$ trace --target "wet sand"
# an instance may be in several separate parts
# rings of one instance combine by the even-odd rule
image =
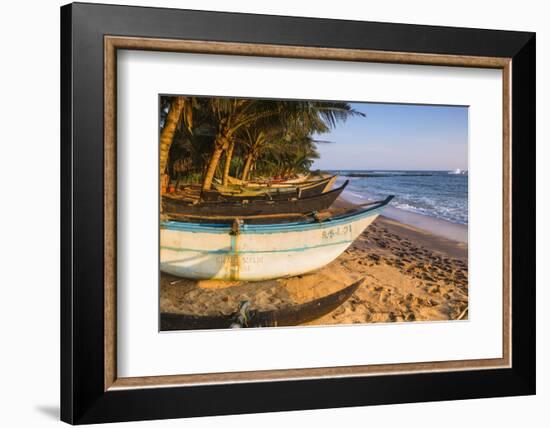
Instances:
[[[258,282],[194,281],[161,274],[160,312],[206,315],[234,314],[242,301],[249,301],[251,309],[270,310],[308,302],[335,292],[364,277],[364,282],[348,300],[334,311],[308,324],[316,325],[416,321],[463,320],[468,318],[468,282],[467,243],[446,238],[424,230],[386,217],[380,216],[340,257],[316,272],[291,278]],[[348,201],[340,200],[334,206],[335,210],[342,209],[349,205]]]

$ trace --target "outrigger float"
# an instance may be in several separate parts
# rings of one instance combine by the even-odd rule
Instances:
[[[331,294],[305,303],[288,305],[281,308],[268,310],[250,309],[250,301],[243,301],[234,313],[226,314],[205,315],[167,312],[160,313],[161,331],[178,330],[186,330],[209,329],[265,327],[290,326],[300,325],[317,319],[331,312],[347,301],[364,281],[363,278]]]

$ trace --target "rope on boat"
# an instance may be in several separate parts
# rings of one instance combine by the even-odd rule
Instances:
[[[238,310],[234,316],[235,320],[230,326],[230,328],[238,328],[249,327],[250,314],[249,313],[250,305],[250,301],[242,301],[239,306]]]

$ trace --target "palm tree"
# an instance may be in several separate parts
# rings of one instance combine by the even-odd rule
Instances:
[[[193,124],[192,119],[192,108],[193,100],[190,98],[177,96],[175,97],[164,97],[160,100],[162,101],[161,110],[166,114],[160,136],[160,143],[159,156],[160,168],[161,182],[166,181],[165,176],[169,154],[176,132],[182,121],[186,124],[188,131],[192,133],[192,128]]]
[[[214,142],[214,148],[207,166],[202,188],[202,190],[211,190],[212,182],[223,152],[228,150],[231,145],[235,144],[235,136],[240,129],[247,126],[253,126],[254,122],[266,117],[276,115],[278,108],[277,102],[266,100],[252,100],[232,98],[214,98],[210,100],[210,105],[213,115],[217,120],[217,131]],[[226,156],[226,163],[229,167],[231,160],[231,156]]]
[[[276,141],[291,152],[302,144],[302,149],[308,146],[308,150],[302,154],[306,156],[312,155],[312,160],[318,156],[310,135],[327,132],[339,122],[344,122],[349,116],[364,116],[364,114],[353,109],[348,103],[331,101],[278,101],[277,121],[263,119],[255,124],[253,129],[245,128],[246,154],[241,179],[245,181],[249,179],[250,171],[255,161],[266,148],[277,151],[278,144],[272,144]],[[288,174],[288,168],[282,174]],[[295,152],[292,156],[299,156]]]
[[[277,124],[273,122],[269,125],[264,122],[261,126],[260,124],[252,128],[248,127],[243,130],[242,137],[240,141],[243,147],[243,169],[241,175],[241,181],[248,181],[250,174],[254,161],[257,159],[267,143],[271,141],[276,141],[280,136],[283,131]]]
[[[266,134],[262,131],[257,129],[253,130],[247,129],[245,134],[246,142],[246,153],[244,157],[244,161],[243,168],[241,175],[241,180],[246,182],[249,178],[250,171],[255,157],[258,155],[258,151],[261,146],[266,140]]]
[[[234,140],[230,142],[226,152],[224,168],[222,178],[222,183],[224,186],[228,184],[229,175],[233,153],[235,146],[235,142]]]
[[[261,174],[271,176],[278,176],[286,178],[308,172],[315,159],[319,158],[319,154],[316,148],[317,141],[308,136],[304,136],[300,138],[296,137],[280,139],[272,142],[265,146],[262,154],[257,163],[257,171]]]

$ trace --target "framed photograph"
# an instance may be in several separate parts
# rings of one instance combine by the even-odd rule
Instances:
[[[87,4],[76,4],[61,7],[62,250],[61,317],[61,419],[76,424],[535,394],[535,37],[534,33]]]

